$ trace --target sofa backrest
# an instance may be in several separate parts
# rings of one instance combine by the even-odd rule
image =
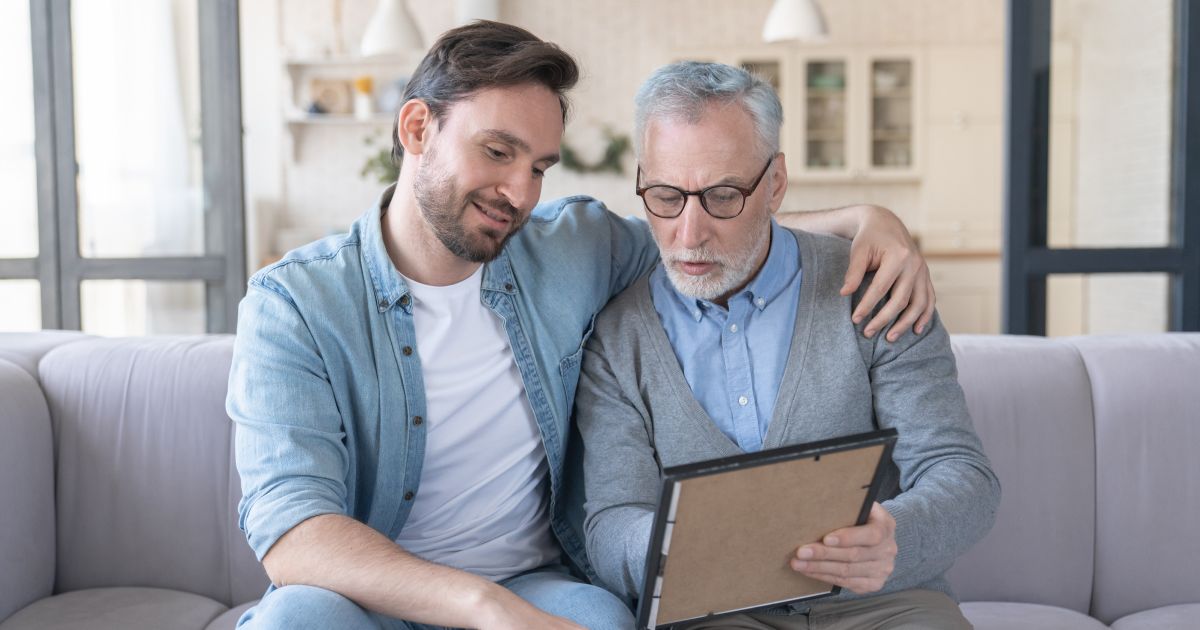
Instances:
[[[1091,614],[1107,624],[1127,614],[1167,605],[1200,602],[1200,455],[1200,334],[1097,336],[1067,339],[1079,351],[1090,379],[1095,417],[1097,462],[1095,579]]]
[[[995,336],[956,336],[951,340],[972,421],[1001,484],[1002,496],[994,527],[983,540],[960,558],[947,576],[962,601],[1010,601],[1049,604],[1088,613],[1092,596],[1095,531],[1095,466],[1091,392],[1084,364],[1075,348],[1064,342],[1035,337]]]
[[[1200,511],[1200,334],[1056,339],[1004,336],[955,336],[952,341],[969,410],[1003,489],[995,528],[950,570],[950,581],[963,601],[1015,601],[1051,604],[1091,614],[1108,623],[1125,614],[1176,603],[1195,602],[1200,589],[1200,537],[1194,533]],[[13,363],[0,359],[0,497],[21,497],[22,519],[6,517],[0,528],[0,549],[22,548],[29,555],[13,559],[21,574],[0,573],[0,617],[48,592],[53,564],[55,592],[102,586],[156,586],[194,592],[233,606],[259,597],[269,582],[235,524],[240,487],[232,455],[232,423],[223,411],[233,337],[202,336],[145,339],[49,338]]]
[[[90,339],[94,337],[78,331],[46,330],[34,333],[0,332],[0,358],[10,361],[23,368],[36,378],[38,373],[38,365],[45,354],[59,346],[77,341]]]
[[[0,495],[4,500],[0,522],[0,621],[27,605],[51,593],[54,579],[55,537],[53,450],[50,417],[44,397],[29,366],[36,370],[36,362],[20,364],[0,357]]]
[[[39,374],[54,426],[57,532],[56,592],[106,586],[147,586],[180,589],[233,605],[259,597],[269,583],[236,525],[236,505],[241,491],[232,456],[233,425],[223,409],[234,340],[231,336],[115,339],[92,338],[52,349],[40,362]]]

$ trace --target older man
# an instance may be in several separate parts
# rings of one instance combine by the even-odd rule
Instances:
[[[640,166],[637,194],[642,196],[662,259],[651,272],[613,300],[599,316],[585,353],[575,410],[585,449],[586,543],[590,558],[604,585],[628,599],[639,594],[661,468],[892,426],[900,432],[893,458],[899,473],[899,493],[872,509],[867,524],[831,532],[820,542],[799,547],[790,562],[793,570],[847,589],[835,599],[722,620],[696,627],[803,628],[820,618],[824,628],[968,628],[942,573],[991,527],[1000,490],[967,413],[946,331],[935,316],[926,331],[891,342],[863,337],[852,315],[856,298],[839,294],[850,244],[837,238],[784,229],[772,221],[787,189],[786,161],[777,143],[782,109],[772,88],[744,71],[724,65],[687,62],[661,68],[638,93],[635,146]]]

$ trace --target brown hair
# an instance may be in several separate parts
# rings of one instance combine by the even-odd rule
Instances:
[[[402,103],[417,98],[428,104],[435,120],[441,120],[449,107],[483,89],[533,83],[544,85],[558,95],[565,121],[570,106],[564,93],[576,84],[579,72],[575,60],[556,45],[542,40],[522,28],[498,22],[479,20],[446,32],[437,40],[419,65],[405,88]],[[403,147],[398,139],[398,121],[394,123],[392,160],[399,165],[403,157]]]

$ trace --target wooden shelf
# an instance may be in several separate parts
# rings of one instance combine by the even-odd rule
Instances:
[[[286,116],[285,120],[289,132],[291,147],[292,161],[299,160],[306,130],[315,128],[342,129],[361,128],[365,130],[372,127],[385,127],[392,124],[393,118],[392,114],[380,113],[373,114],[369,119],[360,119],[352,115],[344,114],[316,114],[294,113]]]
[[[316,129],[339,130],[341,134],[376,134],[372,129],[385,128],[393,124],[394,112],[377,112],[365,118],[359,118],[351,114],[310,114],[306,110],[311,99],[312,82],[319,80],[346,82],[349,86],[357,77],[370,77],[377,88],[371,97],[373,104],[380,90],[391,89],[394,81],[402,81],[409,77],[424,55],[423,50],[415,50],[410,53],[367,57],[346,55],[331,57],[296,57],[284,59],[281,67],[288,81],[288,102],[284,109],[284,119],[290,141],[290,151],[293,162],[300,159],[306,135]]]

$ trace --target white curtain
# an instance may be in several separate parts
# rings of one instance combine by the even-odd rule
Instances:
[[[196,0],[75,0],[72,4],[73,53],[81,251],[85,256],[118,257],[199,255],[203,253],[203,226],[196,76]],[[103,283],[84,291],[84,327],[103,334],[139,334],[161,332],[195,332],[203,327],[203,292],[184,284]]]

